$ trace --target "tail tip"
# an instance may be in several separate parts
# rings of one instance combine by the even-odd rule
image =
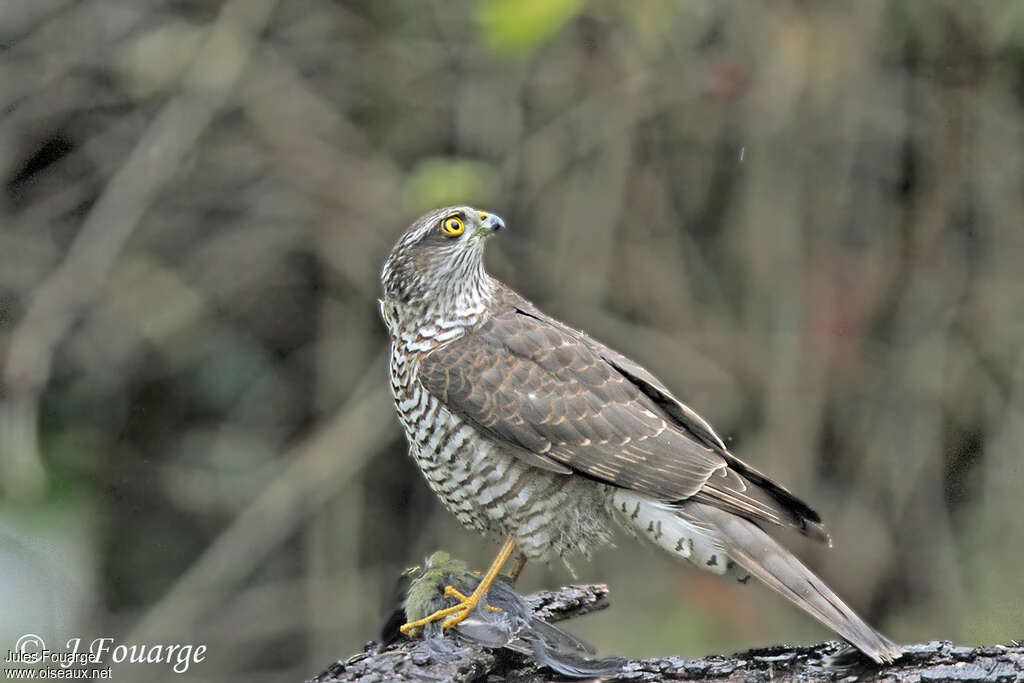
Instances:
[[[799,529],[801,533],[816,541],[824,543],[830,548],[834,546],[830,535],[822,522],[815,522],[807,519],[803,519],[801,528]]]
[[[891,664],[900,658],[905,649],[880,635],[881,642],[871,646],[850,644],[826,659],[827,668],[838,671],[863,666],[866,657],[879,665],[887,665]]]

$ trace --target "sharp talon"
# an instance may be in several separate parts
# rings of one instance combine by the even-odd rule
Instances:
[[[482,592],[476,591],[471,596],[466,596],[452,586],[445,586],[445,597],[459,599],[459,604],[438,611],[422,619],[407,623],[400,627],[400,632],[407,635],[413,630],[443,618],[452,616],[441,625],[446,629],[450,628],[464,621],[482,598],[486,591]],[[501,611],[498,607],[487,606],[489,611]]]
[[[455,598],[459,601],[458,605],[439,610],[424,618],[404,624],[400,628],[401,633],[406,634],[415,629],[449,616],[442,624],[443,629],[452,628],[466,619],[487,593],[492,583],[515,548],[515,539],[511,535],[506,540],[490,568],[471,595],[466,596],[450,585],[446,586],[444,592],[445,598]],[[500,608],[487,606],[490,611],[500,611]]]
[[[447,586],[445,592],[447,597],[457,597],[461,602],[455,606],[455,615],[445,621],[441,626],[445,629],[452,628],[466,619],[479,602],[484,593],[479,588],[469,596],[465,596],[451,586]]]
[[[463,607],[461,603],[458,605],[440,610],[422,619],[407,623],[401,626],[399,630],[404,634],[408,635],[409,632],[415,629],[442,618],[458,612]]]
[[[445,597],[454,597],[458,599],[463,602],[467,602],[470,598],[459,591],[452,586],[448,585],[450,586],[446,586],[444,593]]]

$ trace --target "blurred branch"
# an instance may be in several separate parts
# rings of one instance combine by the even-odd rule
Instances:
[[[170,179],[225,102],[246,66],[256,38],[262,32],[276,0],[233,0],[225,5],[183,79],[181,92],[165,106],[108,184],[79,231],[63,263],[37,291],[23,320],[14,332],[2,377],[8,392],[0,417],[0,438],[4,488],[7,495],[27,497],[39,494],[47,481],[38,448],[38,399],[49,378],[53,353],[82,312],[102,290],[108,272],[161,187]]]
[[[696,88],[685,72],[670,68],[663,70],[653,70],[636,73],[605,89],[594,93],[555,117],[549,123],[525,136],[501,163],[502,175],[507,181],[515,176],[524,163],[530,172],[522,175],[525,183],[523,203],[527,206],[538,199],[541,192],[558,178],[566,175],[568,167],[591,154],[609,142],[621,139],[640,121],[663,109],[691,100],[696,96]],[[676,87],[670,91],[659,87],[666,81],[672,81]],[[552,150],[562,150],[563,156],[552,158]]]
[[[266,43],[254,56],[254,68],[261,75],[239,88],[239,101],[256,134],[267,146],[287,183],[295,190],[311,200],[311,204],[325,208],[325,215],[315,222],[322,257],[333,267],[344,273],[349,284],[358,288],[369,301],[376,297],[378,288],[377,259],[366,259],[366,253],[383,251],[387,238],[377,231],[340,231],[336,226],[349,222],[380,221],[380,207],[391,205],[400,193],[402,175],[391,159],[374,151],[365,133],[345,117],[340,109],[315,91],[298,67],[285,52]]]
[[[282,459],[291,464],[206,550],[125,639],[129,642],[160,642],[161,638],[193,632],[207,610],[249,575],[266,556],[288,538],[305,519],[348,482],[375,453],[392,438],[390,394],[383,378],[387,376],[382,353],[372,363],[337,416]]]

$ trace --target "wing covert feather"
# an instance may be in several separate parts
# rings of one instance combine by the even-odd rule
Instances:
[[[671,423],[654,401],[582,339],[532,316],[510,311],[495,316],[475,330],[427,355],[420,364],[419,382],[451,410],[480,427],[489,437],[608,483],[672,500],[688,498],[700,490],[713,472],[727,468],[724,458]]]
[[[419,382],[455,413],[532,465],[564,474],[576,472],[604,482],[674,502],[694,498],[748,518],[797,527],[803,533],[828,543],[828,536],[816,512],[784,488],[731,454],[708,423],[679,400],[650,372],[623,355],[538,310],[532,304],[505,287],[499,312],[479,327],[426,355],[420,363]]]

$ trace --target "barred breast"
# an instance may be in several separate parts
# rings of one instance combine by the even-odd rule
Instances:
[[[415,335],[398,333],[393,336],[390,368],[392,389],[398,413],[410,446],[410,452],[434,492],[462,524],[496,540],[512,535],[517,536],[519,550],[532,559],[568,561],[574,555],[589,556],[592,550],[611,541],[607,487],[576,476],[555,474],[530,466],[502,448],[452,412],[420,385],[416,378],[418,359],[438,344],[438,340],[424,338],[421,330]]]

